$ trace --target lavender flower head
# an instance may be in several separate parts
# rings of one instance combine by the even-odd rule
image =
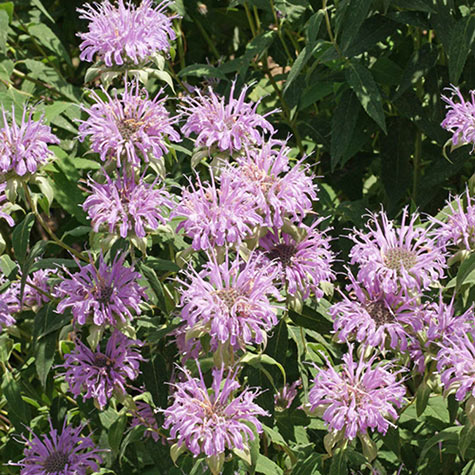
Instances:
[[[446,107],[448,111],[444,120],[442,121],[441,126],[453,134],[452,139],[453,146],[468,144],[472,144],[472,153],[475,149],[475,91],[470,91],[471,100],[466,101],[458,88],[452,85],[452,87],[447,89],[451,92],[451,96],[442,96],[442,99],[447,103]]]
[[[102,254],[99,259],[99,266],[97,267],[92,263],[82,266],[78,263],[80,267],[79,272],[72,274],[66,269],[63,271],[71,277],[63,281],[58,287],[57,296],[62,299],[57,308],[58,312],[62,313],[67,308],[71,308],[76,323],[83,325],[91,320],[96,326],[110,325],[114,326],[133,318],[133,312],[139,316],[141,312],[139,305],[146,297],[144,290],[137,282],[140,277],[139,273],[135,272],[131,267],[124,267],[125,255],[117,256],[110,267],[105,263]]]
[[[38,167],[46,163],[52,157],[52,153],[48,149],[48,144],[59,144],[59,139],[51,132],[51,128],[43,123],[43,117],[37,121],[33,120],[32,115],[34,113],[25,106],[23,110],[22,118],[20,124],[17,124],[15,117],[15,110],[12,106],[12,119],[10,125],[5,111],[2,107],[3,126],[0,130],[0,173],[11,173],[21,177],[27,174],[32,174],[36,172]]]
[[[171,41],[175,39],[176,35],[172,27],[172,17],[167,17],[164,12],[172,2],[165,0],[154,8],[152,0],[143,0],[138,8],[130,1],[118,0],[117,7],[107,0],[101,3],[88,4],[77,10],[80,14],[79,18],[89,21],[87,33],[77,33],[82,41],[80,45],[80,60],[92,62],[96,54],[110,67],[130,62],[137,64],[148,59],[156,53],[169,50]]]
[[[185,96],[181,108],[181,114],[187,118],[182,130],[186,137],[196,133],[196,145],[209,147],[216,146],[219,151],[227,151],[231,154],[237,150],[245,149],[250,145],[262,145],[263,137],[266,133],[274,134],[273,126],[264,118],[276,111],[269,112],[263,115],[257,113],[258,102],[253,104],[245,102],[245,97],[249,86],[243,87],[237,100],[233,97],[236,83],[233,82],[228,100],[215,94],[211,88],[205,96],[197,90],[197,97]]]
[[[441,374],[441,381],[446,393],[450,393],[455,391],[455,397],[457,401],[461,401],[466,398],[467,393],[475,397],[475,329],[469,332],[449,335],[443,338],[438,355],[437,369]]]
[[[467,187],[463,194],[458,196],[453,197],[452,201],[447,202],[447,208],[446,216],[442,221],[435,218],[431,219],[435,226],[432,233],[440,245],[445,247],[450,246],[456,246],[464,249],[468,251],[475,249],[475,198],[471,196]]]
[[[106,350],[102,353],[99,347],[94,352],[79,340],[75,338],[75,347],[72,352],[65,354],[65,378],[69,385],[70,391],[76,397],[83,393],[83,400],[94,398],[100,410],[104,408],[111,397],[115,394],[120,396],[126,394],[126,383],[127,379],[133,380],[137,378],[140,372],[139,365],[143,358],[135,347],[142,346],[143,342],[129,339],[116,329],[107,342]]]
[[[180,135],[171,126],[177,121],[171,118],[164,104],[168,97],[159,98],[163,91],[159,92],[153,100],[149,99],[147,91],[140,88],[138,81],[130,83],[125,82],[125,90],[119,94],[115,92],[113,97],[102,87],[102,91],[106,98],[104,101],[94,90],[90,93],[95,102],[90,108],[82,106],[84,111],[90,116],[79,125],[79,138],[82,142],[87,136],[91,136],[91,147],[94,152],[99,154],[102,161],[106,161],[116,159],[118,166],[125,163],[138,168],[143,162],[147,163],[154,159],[158,159],[168,152],[166,139],[176,142],[180,141]]]
[[[330,307],[329,313],[334,321],[334,330],[340,342],[347,342],[353,339],[360,343],[376,348],[384,352],[387,346],[394,349],[406,350],[411,338],[412,330],[421,328],[422,324],[418,315],[418,309],[414,301],[400,294],[387,294],[382,291],[377,280],[362,286],[349,271],[348,273],[351,282],[347,289],[351,297],[342,292],[343,299]]]
[[[409,219],[406,207],[402,215],[402,221],[400,227],[395,227],[394,223],[388,219],[384,211],[371,215],[371,219],[366,225],[366,232],[355,229],[354,233],[350,237],[355,243],[350,252],[351,264],[358,264],[360,268],[356,278],[367,286],[372,286],[376,280],[382,291],[386,293],[398,294],[401,290],[405,292],[424,290],[444,275],[445,259],[442,250],[430,236],[430,228],[426,229],[414,226],[418,216],[415,212]]]
[[[16,322],[15,318],[12,315],[20,310],[19,293],[19,287],[17,283],[12,283],[8,288],[4,289],[0,292],[0,331],[5,328],[15,324]],[[0,287],[4,287],[6,280],[4,276],[0,276]]]
[[[274,397],[274,402],[277,410],[282,411],[286,409],[289,409],[298,393],[298,388],[301,387],[301,380],[299,379],[294,382],[295,383],[290,384],[288,383],[284,385]]]
[[[92,192],[84,202],[83,207],[91,220],[94,232],[98,232],[103,226],[111,233],[116,233],[125,238],[132,233],[141,238],[145,237],[148,230],[156,230],[160,224],[165,224],[167,220],[164,216],[164,208],[171,206],[171,201],[167,192],[162,188],[155,188],[157,180],[151,184],[147,184],[141,178],[137,184],[134,178],[125,175],[114,180],[105,174],[106,183],[100,183],[90,180],[89,184]]]
[[[158,424],[155,415],[157,410],[154,410],[150,405],[143,401],[135,401],[136,410],[132,412],[133,418],[131,422],[131,427],[142,426],[146,428],[145,437],[151,437],[155,442],[159,441],[160,437]]]
[[[195,457],[201,454],[211,457],[236,448],[242,450],[247,449],[249,440],[254,440],[254,433],[246,423],[251,423],[259,434],[263,429],[257,417],[270,415],[253,401],[260,393],[256,390],[244,389],[238,396],[234,395],[241,385],[237,379],[237,370],[224,375],[224,367],[213,369],[213,380],[211,388],[207,388],[201,370],[198,365],[200,378],[194,378],[187,370],[183,370],[186,379],[173,385],[175,390],[171,396],[172,405],[164,410],[165,420],[163,428],[171,430],[169,440],[176,440],[177,446],[185,446]]]
[[[300,167],[300,161],[290,169],[289,162],[289,149],[283,142],[271,139],[257,148],[253,147],[246,149],[246,153],[236,158],[238,165],[226,168],[223,174],[230,178],[232,187],[239,190],[245,190],[257,211],[263,216],[264,225],[281,229],[284,223],[284,218],[288,217],[299,223],[312,208],[312,202],[317,199],[316,193],[317,187],[313,184],[311,176],[306,175],[305,170]]]
[[[231,187],[229,177],[223,177],[218,187],[212,174],[211,181],[203,184],[198,176],[196,185],[190,184],[190,188],[183,190],[181,199],[178,205],[173,211],[171,216],[184,218],[177,227],[177,231],[184,229],[185,234],[193,240],[192,247],[196,250],[205,250],[217,246],[222,246],[227,243],[238,244],[243,240],[251,236],[257,226],[263,221],[254,208],[252,202],[244,190]]]
[[[50,433],[39,436],[29,429],[32,436],[30,441],[22,434],[25,443],[24,458],[17,463],[10,463],[22,467],[20,475],[44,475],[48,474],[59,475],[86,475],[90,470],[98,472],[102,459],[98,450],[89,436],[82,436],[81,433],[86,424],[75,427],[69,426],[65,420],[60,434],[54,429],[50,419]]]
[[[264,263],[275,266],[277,275],[280,276],[288,294],[293,295],[300,293],[304,300],[313,292],[317,298],[323,297],[323,292],[319,286],[321,282],[329,282],[335,278],[331,265],[335,257],[330,248],[329,239],[315,227],[323,220],[318,218],[310,227],[303,226],[298,230],[303,232],[299,240],[283,231],[279,237],[279,231],[271,231],[259,240],[260,249],[259,256]]]
[[[191,265],[186,274],[190,282],[181,282],[183,285],[181,301],[181,316],[187,325],[187,336],[209,333],[212,351],[217,350],[220,344],[229,343],[233,349],[243,348],[247,344],[265,344],[267,340],[266,332],[277,324],[276,306],[271,303],[271,298],[280,299],[280,295],[273,283],[274,273],[270,266],[265,267],[252,255],[246,263],[237,256],[233,261],[227,253],[224,262],[219,265],[212,256],[201,272],[197,273]]]
[[[22,304],[27,307],[37,309],[50,300],[47,294],[51,293],[51,287],[49,281],[52,275],[57,273],[57,269],[39,269],[27,277],[23,297]]]
[[[391,365],[377,365],[372,367],[375,355],[367,361],[363,359],[364,351],[358,361],[353,360],[353,346],[349,344],[349,352],[343,356],[343,364],[339,372],[333,368],[327,358],[328,369],[320,369],[315,378],[314,384],[309,393],[309,404],[312,411],[319,409],[324,410],[323,417],[330,431],[337,432],[342,431],[344,437],[351,440],[360,434],[365,434],[369,428],[385,434],[391,422],[387,418],[395,419],[399,418],[394,406],[401,407],[405,393],[405,389],[402,383],[396,379],[396,373],[390,371]]]

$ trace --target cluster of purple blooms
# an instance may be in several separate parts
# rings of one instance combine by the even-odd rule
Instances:
[[[235,98],[235,81],[227,98],[212,91],[193,90],[183,98],[175,118],[168,111],[162,90],[152,100],[136,79],[129,82],[126,68],[141,66],[158,54],[166,54],[175,36],[166,0],[154,7],[151,0],[143,0],[139,6],[121,0],[115,5],[108,0],[80,9],[81,18],[89,20],[89,31],[81,34],[81,59],[90,62],[95,58],[125,71],[123,92],[91,92],[92,105],[81,107],[87,118],[79,124],[79,140],[88,142],[105,166],[88,183],[90,193],[83,205],[95,233],[105,232],[117,238],[145,240],[173,217],[190,244],[190,251],[203,251],[200,270],[190,260],[177,282],[181,295],[177,312],[182,324],[173,334],[183,362],[195,360],[198,377],[183,367],[171,388],[169,408],[157,410],[142,400],[133,401],[132,426],[143,425],[154,441],[164,440],[155,415],[161,412],[170,442],[221,467],[226,453],[249,450],[249,443],[264,430],[259,418],[270,415],[256,403],[261,390],[240,386],[238,359],[251,348],[263,349],[285,310],[284,302],[301,302],[309,298],[320,299],[335,277],[332,267],[335,258],[323,219],[312,211],[318,190],[304,160],[292,164],[291,151],[264,115],[258,113],[259,103],[246,102],[247,86]],[[475,396],[475,333],[473,308],[458,316],[452,303],[431,300],[431,292],[445,275],[451,257],[463,257],[475,248],[475,199],[467,192],[451,199],[441,218],[420,223],[420,215],[403,210],[399,226],[382,211],[370,215],[364,230],[354,230],[348,237],[353,243],[347,272],[349,283],[340,301],[329,307],[336,340],[350,346],[338,368],[324,355],[327,368],[317,368],[305,407],[312,413],[320,413],[335,442],[368,437],[368,429],[384,433],[397,417],[406,395],[403,364],[421,371],[433,360],[445,393],[454,392],[458,401]],[[131,386],[140,374],[142,341],[130,337],[136,315],[140,315],[148,296],[125,252],[77,262],[77,272],[63,268],[60,284],[53,289],[50,281],[59,271],[38,270],[27,277],[24,292],[1,276],[0,329],[15,325],[14,314],[25,308],[37,309],[54,298],[59,300],[57,313],[71,312],[74,326],[73,349],[63,357],[62,373],[72,395],[92,400],[102,411],[115,396],[120,402],[139,389]],[[49,435],[25,437],[25,458],[18,463],[24,475],[85,473],[98,469],[103,459],[91,438],[80,435],[84,428],[64,424],[61,435],[50,423]],[[47,145],[60,143],[43,120],[33,121],[31,111],[25,108],[19,125],[3,111],[3,126],[0,130],[0,204],[5,204],[8,179],[26,180],[52,157]],[[194,140],[196,149],[212,160],[207,181],[197,175],[180,192],[177,202],[150,171],[181,137],[175,127],[181,120],[183,136]],[[450,109],[442,126],[453,133],[453,145],[475,143],[475,107],[454,88],[452,97],[443,97]],[[288,410],[298,396],[300,379],[274,394],[277,410]],[[215,356],[210,385],[206,383],[198,359],[211,353]],[[103,338],[86,345],[85,335],[97,333]],[[13,218],[0,210],[0,216],[13,226]],[[389,355],[394,361],[382,363],[379,358]],[[355,358],[354,342],[360,344]]]

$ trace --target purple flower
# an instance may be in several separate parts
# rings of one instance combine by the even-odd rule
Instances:
[[[288,155],[289,149],[283,142],[271,139],[257,148],[251,147],[246,150],[244,155],[237,157],[238,166],[229,166],[224,171],[224,175],[229,177],[233,188],[246,191],[256,210],[263,216],[265,225],[281,229],[284,223],[284,218],[289,217],[294,220],[300,222],[303,218],[312,208],[312,201],[317,199],[316,194],[317,187],[312,183],[312,177],[305,174],[305,169],[300,168],[300,161],[290,168]]]
[[[0,218],[5,219],[10,227],[15,225],[15,223],[13,219],[10,215],[5,212],[3,207],[7,199],[5,192],[7,185],[5,182],[4,183],[0,183]]]
[[[210,389],[206,385],[199,365],[199,378],[193,378],[186,369],[182,369],[186,379],[173,385],[175,390],[170,397],[174,403],[164,411],[165,418],[164,429],[170,428],[170,435],[169,440],[176,440],[178,445],[187,447],[193,455],[197,456],[203,453],[208,457],[221,454],[227,449],[231,450],[235,448],[242,450],[247,449],[249,440],[254,440],[254,434],[248,424],[252,425],[259,434],[264,429],[256,416],[268,416],[268,413],[252,401],[260,394],[257,390],[244,389],[238,396],[234,393],[242,387],[237,378],[237,370],[231,371],[225,376],[223,367],[213,369],[213,381]]]
[[[61,435],[53,427],[50,419],[50,429],[49,434],[43,434],[41,438],[30,429],[28,429],[32,435],[31,441],[22,436],[25,442],[24,458],[17,463],[11,463],[22,467],[20,475],[45,475],[49,474],[56,475],[86,475],[89,470],[98,471],[103,458],[98,454],[101,450],[97,448],[89,436],[82,436],[81,433],[86,424],[75,427],[69,426],[64,419]]]
[[[437,368],[441,375],[441,381],[446,393],[455,392],[455,396],[456,400],[461,401],[466,397],[467,393],[475,397],[475,346],[474,341],[475,335],[475,331],[473,328],[471,332],[455,334],[444,336],[440,345],[440,350],[438,354]]]
[[[320,408],[324,411],[322,416],[330,431],[335,432],[342,431],[346,439],[353,439],[359,434],[365,434],[369,428],[385,434],[390,424],[389,418],[394,420],[399,417],[394,407],[401,407],[405,393],[405,389],[402,383],[396,379],[397,372],[391,372],[390,364],[372,366],[375,359],[375,355],[365,362],[363,352],[358,362],[353,361],[353,346],[349,344],[349,352],[343,356],[343,365],[338,372],[333,368],[327,358],[328,369],[320,369],[315,378],[314,384],[309,393],[309,404],[312,411]]]
[[[180,135],[171,126],[177,121],[169,117],[169,114],[164,104],[168,97],[158,98],[163,93],[162,89],[153,100],[149,99],[147,91],[140,88],[138,81],[130,83],[125,82],[125,90],[119,95],[116,90],[113,97],[102,87],[102,91],[106,98],[106,101],[94,91],[90,93],[95,102],[90,108],[82,107],[89,115],[88,119],[80,122],[79,131],[79,138],[82,142],[87,136],[91,136],[91,147],[94,152],[99,154],[102,161],[116,159],[119,166],[124,162],[139,168],[142,162],[146,163],[159,158],[168,151],[166,139],[176,142],[180,142]]]
[[[83,204],[83,208],[88,213],[94,231],[98,232],[101,226],[105,226],[110,233],[116,233],[125,239],[131,232],[140,238],[146,237],[146,230],[156,230],[160,224],[166,224],[163,208],[172,205],[167,192],[162,188],[155,188],[156,181],[149,185],[141,179],[136,183],[134,178],[125,176],[113,180],[105,174],[106,183],[99,183],[89,180],[92,193]]]
[[[20,310],[19,293],[19,287],[17,283],[13,283],[8,287],[0,292],[0,331],[5,328],[15,324],[16,322],[15,318],[12,315]],[[0,276],[0,286],[4,287],[6,283],[6,279],[2,276]]]
[[[200,340],[196,338],[190,337],[187,334],[187,328],[186,324],[180,326],[175,330],[171,333],[174,337],[174,341],[178,349],[178,354],[183,365],[187,360],[191,358],[196,359],[202,354],[203,349]]]
[[[233,349],[244,348],[246,344],[265,344],[267,340],[266,332],[277,324],[276,307],[271,302],[271,298],[279,299],[280,295],[273,283],[274,273],[271,266],[264,266],[251,255],[246,263],[238,256],[233,260],[226,254],[223,264],[218,264],[213,256],[209,256],[209,261],[198,274],[191,265],[186,274],[190,283],[181,282],[183,285],[181,301],[181,316],[187,325],[187,336],[209,333],[213,352],[222,344],[229,343]]]
[[[116,329],[107,342],[106,350],[102,353],[99,347],[94,352],[76,338],[74,351],[65,354],[65,378],[69,385],[70,390],[76,397],[83,393],[83,400],[93,398],[101,410],[105,407],[109,399],[115,394],[119,396],[126,394],[126,379],[135,380],[140,373],[139,365],[143,358],[135,347],[144,345],[138,340],[131,340]]]
[[[221,151],[227,151],[232,154],[236,150],[246,149],[250,145],[262,145],[264,133],[274,134],[274,130],[272,126],[265,118],[275,110],[262,115],[256,113],[259,102],[252,104],[245,102],[245,97],[249,86],[244,86],[238,98],[234,99],[235,80],[232,84],[228,100],[215,94],[211,88],[206,96],[197,90],[197,97],[186,96],[182,99],[184,103],[181,107],[181,112],[187,121],[181,130],[187,138],[192,134],[197,134],[196,145],[210,147],[214,145]]]
[[[334,280],[335,276],[331,269],[331,264],[334,259],[334,255],[330,249],[329,239],[315,227],[323,220],[318,219],[309,227],[304,225],[299,229],[301,236],[297,240],[292,236],[283,232],[279,234],[278,230],[271,231],[259,240],[259,244],[262,249],[258,256],[266,263],[270,263],[276,267],[276,273],[281,279],[290,295],[301,293],[303,299],[307,298],[312,291],[318,299],[323,296],[323,292],[318,285],[322,282],[327,282]]]
[[[92,263],[82,266],[78,263],[80,271],[72,275],[67,269],[63,270],[71,277],[61,282],[56,295],[62,299],[57,308],[58,312],[62,313],[66,308],[71,307],[74,318],[78,324],[82,325],[91,320],[95,325],[102,326],[108,324],[115,326],[119,322],[124,323],[133,317],[132,310],[137,316],[141,313],[139,305],[146,296],[144,289],[136,282],[140,277],[139,273],[135,272],[132,268],[124,266],[125,254],[115,258],[110,268],[105,262],[101,254],[98,268]]]
[[[465,100],[459,89],[452,85],[452,87],[447,89],[452,93],[450,97],[442,95],[442,99],[448,104],[446,107],[448,111],[444,120],[442,121],[441,126],[453,134],[452,139],[453,146],[468,144],[472,143],[472,153],[475,148],[475,91],[470,91],[471,102]],[[459,102],[456,102],[455,96],[458,97]]]
[[[150,437],[156,442],[158,442],[160,438],[159,429],[155,415],[156,413],[154,409],[150,405],[143,401],[135,401],[136,410],[132,411],[133,418],[131,422],[131,427],[142,426],[146,428],[145,437]]]
[[[408,215],[407,208],[403,209],[401,227],[395,227],[394,223],[388,219],[384,211],[371,215],[371,219],[366,225],[366,232],[355,229],[350,237],[355,243],[350,252],[351,264],[358,264],[360,268],[357,276],[359,281],[368,286],[372,286],[375,280],[384,293],[397,294],[401,291],[420,291],[427,288],[433,283],[444,276],[445,258],[442,250],[430,236],[429,229],[414,226],[418,216],[415,212],[407,223]]]
[[[30,308],[38,308],[51,299],[47,296],[51,291],[49,280],[52,275],[57,273],[57,269],[39,269],[27,277],[23,297],[23,305]]]
[[[276,409],[282,411],[291,407],[293,401],[297,395],[298,389],[301,385],[301,380],[299,379],[294,382],[295,383],[289,384],[285,384],[281,390],[276,394],[274,396],[274,401]]]
[[[12,106],[12,120],[10,125],[5,111],[2,107],[2,110],[4,127],[0,129],[0,172],[5,173],[12,172],[19,176],[23,176],[29,173],[32,174],[36,172],[39,166],[43,165],[52,157],[52,153],[48,149],[48,144],[58,144],[59,140],[55,135],[51,133],[51,128],[43,123],[43,117],[36,121],[32,119],[33,112],[28,110],[25,105],[23,109],[23,113],[20,125],[18,125],[15,119],[15,110]]]
[[[95,53],[109,67],[130,62],[137,64],[148,59],[156,53],[169,50],[171,41],[177,37],[172,27],[172,17],[168,17],[163,13],[170,5],[171,1],[165,0],[154,7],[151,0],[145,0],[137,7],[130,1],[119,0],[116,7],[108,0],[101,3],[86,4],[84,8],[77,9],[81,18],[89,21],[89,32],[77,34],[82,39],[80,59],[84,61],[93,62]]]
[[[457,246],[465,249],[469,251],[475,249],[475,198],[470,195],[468,188],[466,188],[465,193],[458,196],[454,196],[452,201],[447,202],[447,213],[444,209],[445,218],[442,221],[431,217],[431,221],[437,226],[433,229],[432,234],[441,246]]]
[[[334,304],[330,307],[329,312],[334,321],[334,330],[340,342],[347,342],[353,339],[360,343],[378,348],[384,352],[387,344],[392,349],[406,350],[413,330],[422,326],[414,299],[404,298],[404,295],[387,294],[382,291],[377,280],[371,284],[361,285],[349,271],[348,273],[351,283],[347,289],[350,293],[350,298],[342,292],[343,300]]]
[[[262,220],[253,207],[253,203],[243,189],[231,188],[229,177],[223,177],[218,187],[212,174],[211,182],[203,184],[197,175],[197,185],[190,184],[190,189],[184,189],[179,203],[170,216],[186,218],[177,225],[177,231],[184,229],[185,234],[193,240],[192,247],[196,250],[205,250],[217,246],[223,246],[227,243],[239,244],[242,240],[251,236],[257,226],[261,224]]]

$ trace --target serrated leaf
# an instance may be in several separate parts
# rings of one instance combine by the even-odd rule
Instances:
[[[4,10],[0,10],[0,51],[1,51],[6,54],[6,50],[8,33],[9,18],[8,13]]]
[[[344,9],[343,15],[339,15],[337,40],[343,52],[346,53],[346,51],[352,44],[361,26],[368,15],[369,10],[373,0],[347,0],[339,3],[338,8],[341,12]]]
[[[346,71],[346,78],[348,83],[356,95],[364,109],[368,114],[379,126],[386,135],[387,132],[385,118],[383,107],[382,98],[378,87],[370,71],[362,64],[355,60],[351,60],[349,66]]]
[[[35,221],[35,217],[33,213],[28,213],[25,217],[15,228],[12,235],[12,243],[15,255],[15,256],[21,267],[22,267],[25,261],[27,253],[30,237],[31,230],[33,226]]]
[[[462,262],[458,271],[456,279],[456,292],[458,292],[464,283],[475,282],[475,253],[472,253],[467,259]]]
[[[33,25],[28,28],[28,32],[33,36],[44,46],[51,51],[57,54],[59,58],[63,59],[71,66],[72,66],[70,57],[68,52],[54,32],[45,24],[44,23]]]
[[[227,79],[225,74],[218,68],[210,65],[204,64],[194,64],[181,69],[177,76],[181,77],[189,76],[204,77],[213,77],[225,80]]]
[[[47,378],[52,366],[57,346],[57,342],[58,332],[52,332],[41,338],[35,343],[35,364],[39,380],[44,388],[46,385]]]
[[[24,424],[28,424],[30,421],[30,407],[22,399],[21,390],[19,385],[15,380],[12,374],[7,370],[3,372],[1,388],[4,395],[7,401],[8,409],[8,416],[10,420],[14,425],[17,431],[22,432],[26,430]]]
[[[448,65],[450,82],[455,84],[458,82],[461,75],[472,46],[475,36],[475,16],[469,15],[458,20],[451,32],[449,48],[447,53],[448,55]]]
[[[262,473],[268,475],[282,475],[283,471],[277,464],[267,457],[261,454],[258,455],[255,471],[258,473]]]
[[[311,44],[316,42],[319,30],[323,19],[325,14],[324,10],[319,10],[313,14],[308,21],[306,31],[307,40],[307,44]]]
[[[354,93],[348,89],[343,94],[333,114],[332,120],[331,143],[331,168],[333,171],[340,162],[344,158],[347,151],[349,149],[361,107],[358,99]]]

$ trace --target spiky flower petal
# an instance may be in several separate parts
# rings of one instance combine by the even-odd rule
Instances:
[[[169,0],[164,0],[154,7],[151,0],[143,0],[139,6],[135,6],[131,1],[119,0],[116,6],[108,0],[101,3],[88,4],[78,10],[81,19],[89,20],[88,32],[78,34],[82,41],[80,45],[80,60],[92,62],[96,54],[105,62],[106,66],[121,65],[128,62],[136,64],[148,59],[157,52],[168,51],[170,47],[170,41],[175,39],[176,35],[172,27],[172,17],[167,17],[164,12],[171,4]]]
[[[82,266],[78,263],[80,267],[79,272],[72,274],[65,268],[64,272],[70,276],[58,286],[57,295],[62,299],[58,305],[57,312],[63,312],[67,308],[71,308],[75,320],[78,324],[82,325],[91,320],[96,326],[110,325],[115,326],[119,322],[125,323],[129,319],[133,319],[133,312],[137,315],[141,313],[139,305],[146,297],[144,290],[137,282],[140,277],[139,273],[135,272],[132,268],[124,266],[125,254],[115,258],[111,266],[107,266],[101,254],[98,267],[92,263]]]
[[[100,409],[104,408],[114,392],[119,395],[126,395],[126,379],[133,380],[140,374],[139,365],[143,359],[136,347],[144,344],[137,340],[130,340],[120,332],[116,330],[109,339],[103,353],[99,346],[93,351],[76,338],[74,351],[65,354],[65,378],[69,385],[70,390],[76,397],[83,393],[83,400],[94,398]]]
[[[365,434],[369,428],[385,434],[391,423],[389,419],[396,420],[398,416],[395,406],[401,407],[405,393],[405,389],[402,383],[397,380],[397,372],[391,371],[391,366],[378,364],[373,367],[375,355],[365,362],[363,352],[358,362],[353,360],[353,346],[349,345],[349,352],[343,356],[343,363],[340,370],[335,370],[327,359],[328,369],[319,369],[309,393],[309,404],[311,410],[324,409],[323,418],[331,432],[342,431],[347,439],[353,439],[359,434]]]
[[[213,382],[209,389],[205,382],[199,366],[199,378],[194,378],[187,370],[183,370],[185,380],[174,384],[174,391],[170,397],[172,404],[164,412],[165,418],[164,429],[170,428],[170,440],[176,441],[179,446],[184,446],[195,456],[203,454],[208,457],[218,455],[228,450],[237,449],[243,450],[247,448],[250,440],[254,440],[255,436],[248,424],[252,425],[258,433],[262,433],[263,428],[257,417],[269,415],[266,411],[259,407],[254,401],[260,392],[246,388],[238,395],[234,394],[242,387],[237,378],[237,370],[231,371],[225,375],[224,367],[213,369]]]

